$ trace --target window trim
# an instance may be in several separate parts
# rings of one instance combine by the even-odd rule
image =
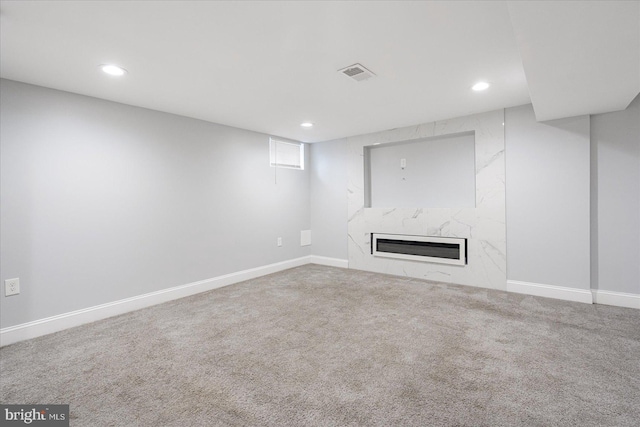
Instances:
[[[269,140],[269,161],[270,167],[291,169],[298,170],[304,170],[305,163],[304,160],[304,143],[300,142],[286,141],[281,139],[270,137]],[[275,148],[279,144],[283,144],[298,147],[299,151],[300,157],[299,165],[294,165],[278,163],[276,158],[274,159]]]

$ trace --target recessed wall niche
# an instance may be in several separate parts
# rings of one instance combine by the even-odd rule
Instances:
[[[474,208],[476,203],[475,162],[475,131],[459,133],[363,147],[364,160],[365,208]]]

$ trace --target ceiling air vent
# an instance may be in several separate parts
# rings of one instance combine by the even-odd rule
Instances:
[[[357,81],[363,81],[375,76],[375,74],[367,69],[359,63],[356,63],[338,71],[351,78]]]

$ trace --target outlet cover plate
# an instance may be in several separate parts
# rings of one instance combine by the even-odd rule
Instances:
[[[5,296],[9,296],[16,295],[20,293],[20,287],[19,278],[15,278],[13,279],[9,279],[5,280]]]
[[[311,245],[311,230],[302,230],[301,233],[301,246],[307,246]]]

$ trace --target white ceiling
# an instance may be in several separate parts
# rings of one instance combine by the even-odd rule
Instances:
[[[527,2],[461,1],[450,2],[422,1],[277,2],[151,1],[0,1],[0,74],[5,78],[206,120],[306,142],[317,142],[533,102],[538,120],[624,109],[640,90],[640,1],[587,1]],[[358,83],[336,71],[358,61],[378,76]],[[130,71],[124,78],[107,77],[97,67],[105,63],[116,63]],[[488,91],[477,93],[469,88],[480,79],[492,83]],[[317,125],[308,131],[298,124],[310,120]]]
[[[526,75],[529,91],[537,119],[542,121],[580,115],[600,113],[625,109],[640,91],[640,3],[636,1],[549,1],[542,4],[532,1],[509,2],[509,11]]]

